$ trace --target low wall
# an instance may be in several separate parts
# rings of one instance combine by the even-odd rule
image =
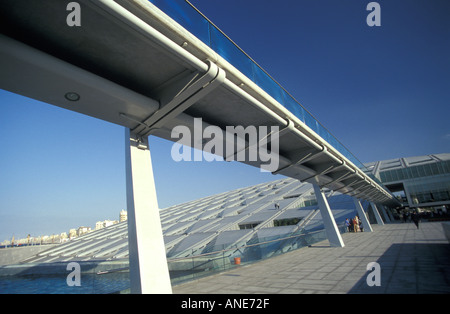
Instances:
[[[170,271],[184,271],[188,270],[203,271],[213,269],[221,269],[230,268],[231,263],[229,258],[215,257],[216,258],[201,257],[197,257],[193,257],[187,258],[174,261],[169,260],[168,265]]]
[[[0,249],[0,265],[7,265],[16,264],[43,251],[50,249],[54,244],[52,245],[39,245],[33,246],[17,247]]]
[[[47,275],[68,275],[73,269],[68,270],[67,267],[70,262],[51,262],[49,263],[29,263],[0,266],[0,278],[3,276],[15,276],[38,275],[44,276]],[[109,261],[81,261],[77,262],[80,266],[80,273],[88,273],[95,274],[100,271],[105,272],[109,271],[114,272],[120,270],[128,271],[128,265],[129,267],[128,259],[121,259],[123,260]]]

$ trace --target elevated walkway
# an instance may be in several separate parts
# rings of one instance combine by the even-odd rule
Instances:
[[[416,293],[435,294],[450,293],[450,246],[440,222],[423,222],[418,230],[413,223],[394,223],[381,226],[373,225],[374,233],[347,233],[342,235],[347,246],[340,248],[331,248],[327,240],[316,244],[308,248],[304,248],[256,263],[247,265],[244,263],[232,270],[213,276],[173,287],[173,292],[179,294],[226,294],[231,293],[247,294],[251,293],[272,294],[337,293],[343,294],[380,293],[395,294]],[[369,262],[377,262],[380,266],[381,286],[367,286],[366,278],[373,272],[366,269]]]

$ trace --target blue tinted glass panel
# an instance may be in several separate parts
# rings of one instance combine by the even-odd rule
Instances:
[[[309,127],[314,131],[317,133],[318,133],[317,121],[307,112],[305,110],[305,124]]]
[[[302,106],[295,101],[292,97],[283,90],[282,89],[283,99],[283,106],[287,109],[303,122],[305,122],[304,118],[305,112]]]
[[[319,122],[318,124],[318,129],[319,133],[318,131],[319,136],[327,142],[330,143],[329,134],[329,133]]]
[[[347,157],[346,154],[346,150],[343,144],[338,141],[337,142],[337,143],[335,147],[338,151],[346,157]]]
[[[211,48],[226,60],[236,67],[239,71],[252,80],[253,80],[253,62],[237,47],[225,36],[218,30],[214,26],[210,25],[211,43]]]
[[[400,173],[399,175],[399,179],[402,180],[407,179],[407,174],[405,170],[406,169],[399,169]]]
[[[445,173],[449,173],[450,171],[450,162],[448,161],[446,162],[441,162],[444,174]]]
[[[255,64],[253,64],[254,82],[271,96],[281,104],[283,104],[283,100],[282,89],[275,81],[260,68]]]
[[[169,1],[165,0],[148,0],[152,3],[165,13],[198,38],[203,42],[208,45],[210,45],[209,32],[208,26],[209,22],[188,4],[183,0],[173,0]]]
[[[338,142],[335,137],[330,134],[328,141],[334,148],[340,152]]]
[[[391,173],[392,179],[393,181],[397,181],[398,179],[397,172],[396,170],[392,170]]]
[[[347,158],[360,169],[364,167],[363,166],[359,161],[359,160],[356,159],[356,157],[349,153],[348,154],[349,156]]]
[[[407,176],[407,179],[412,179],[413,177],[411,168],[405,168]]]
[[[432,175],[438,175],[439,173],[437,165],[433,163],[434,164],[430,164],[430,168],[431,168]]]
[[[363,165],[330,133],[310,114],[290,96],[266,73],[214,26],[184,0],[148,0],[151,2],[195,36],[210,47],[281,104],[307,125],[315,132],[336,149],[359,168],[364,169]],[[432,172],[450,172],[450,162],[444,162],[436,169],[432,169]]]

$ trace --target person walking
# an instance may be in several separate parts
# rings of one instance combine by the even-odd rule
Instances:
[[[415,212],[413,212],[411,218],[415,225],[416,225],[417,229],[419,229],[420,218],[418,214]]]
[[[347,228],[347,231],[350,232],[351,232],[351,225],[350,220],[351,219],[347,218],[346,217],[345,224]]]
[[[360,232],[364,232],[364,227],[363,229],[362,220],[358,217],[360,216],[356,216],[358,220],[358,227],[360,231]]]
[[[353,222],[354,232],[358,232],[359,227],[359,223],[358,218],[356,215],[353,219]]]

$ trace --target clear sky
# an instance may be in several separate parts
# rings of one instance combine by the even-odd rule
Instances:
[[[450,2],[446,0],[400,0],[378,1],[381,7],[381,27],[369,27],[366,23],[368,1],[302,0],[191,0],[195,5],[283,86],[356,156],[363,162],[436,153],[450,152],[450,21]],[[0,90],[0,240],[22,237],[63,232],[84,225],[94,227],[96,220],[118,219],[120,210],[126,208],[125,183],[124,128]],[[169,154],[173,143],[151,137],[150,142],[159,204],[161,208],[221,192],[281,178],[235,162],[174,162]]]

